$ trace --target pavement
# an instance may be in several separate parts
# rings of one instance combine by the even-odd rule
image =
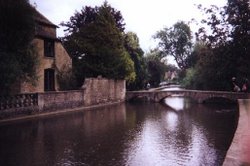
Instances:
[[[224,161],[223,166],[250,166],[250,99],[240,99],[239,101],[238,99],[239,107],[239,119],[238,124],[233,140],[229,149],[227,152],[226,157]]]

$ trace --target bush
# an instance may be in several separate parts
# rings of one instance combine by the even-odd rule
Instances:
[[[182,86],[188,89],[194,89],[195,87],[195,82],[196,72],[195,68],[190,68],[186,70],[186,74],[183,80],[182,81]]]
[[[64,66],[62,71],[58,71],[57,76],[57,78],[59,86],[59,90],[63,91],[66,90],[72,90],[77,89],[76,83],[76,79],[74,73],[73,73],[71,68],[65,67]]]

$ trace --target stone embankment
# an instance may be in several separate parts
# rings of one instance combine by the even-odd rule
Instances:
[[[124,80],[116,80],[101,78],[87,78],[82,88],[83,89],[70,91],[49,92],[29,94],[22,94],[10,97],[4,98],[0,98],[0,122],[7,121],[11,119],[18,119],[27,118],[27,116],[33,117],[36,116],[52,114],[57,114],[60,112],[68,112],[72,110],[89,108],[99,106],[121,102],[125,100],[126,89]]]
[[[223,166],[250,166],[250,99],[240,99],[239,101],[238,99],[239,107],[239,119],[238,124],[233,140],[229,149],[226,155],[225,162],[224,160]]]

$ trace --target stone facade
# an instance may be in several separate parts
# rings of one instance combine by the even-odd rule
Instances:
[[[72,68],[72,61],[70,57],[67,52],[62,45],[62,44],[57,38],[56,34],[56,30],[57,26],[52,23],[40,13],[34,9],[35,11],[36,31],[36,35],[32,43],[34,45],[37,58],[38,62],[36,69],[36,75],[37,79],[30,82],[26,82],[22,81],[14,86],[17,86],[12,90],[16,91],[13,93],[31,93],[49,91],[58,91],[59,87],[57,77],[58,72],[67,70]],[[45,55],[46,53],[46,46],[48,47],[46,43],[49,41],[50,47],[49,51],[53,54],[49,56]],[[46,76],[50,79],[45,79],[46,69],[50,70],[53,76]],[[50,87],[44,87],[47,81]]]
[[[95,105],[107,103],[112,102],[117,102],[124,101],[126,93],[125,80],[116,80],[101,78],[88,78],[87,80],[86,78],[83,88],[85,89],[84,98],[84,105],[88,106],[89,105]]]
[[[55,71],[55,91],[59,91],[59,86],[57,82],[56,76],[58,71],[65,70],[65,68],[71,69],[72,65],[72,61],[71,59],[62,45],[59,41],[55,42],[55,57],[45,57],[44,54],[44,43],[43,39],[37,38],[33,40],[33,41],[36,47],[38,59],[38,65],[36,71],[37,75],[37,80],[33,83],[26,82],[22,82],[20,86],[20,92],[18,93],[29,93],[40,92],[44,92],[44,70],[47,69],[54,69]]]

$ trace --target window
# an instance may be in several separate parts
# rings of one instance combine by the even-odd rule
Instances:
[[[44,91],[54,91],[55,89],[55,76],[54,76],[55,74],[54,69],[45,69],[44,72]]]
[[[54,57],[55,55],[55,49],[54,46],[55,48],[54,41],[52,40],[44,40],[44,55],[47,57]]]

